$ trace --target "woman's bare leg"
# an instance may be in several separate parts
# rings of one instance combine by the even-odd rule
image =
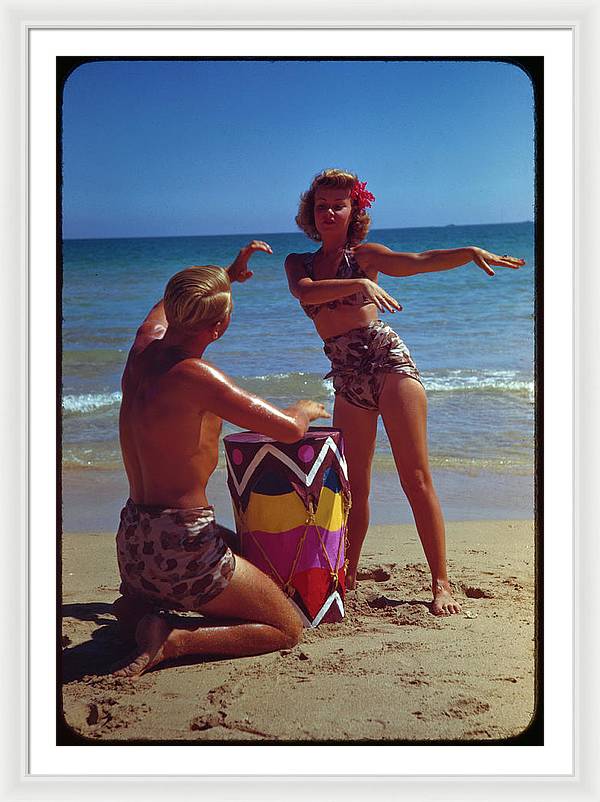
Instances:
[[[163,616],[146,614],[139,622],[136,633],[137,651],[123,668],[114,672],[115,676],[138,676],[164,660],[190,655],[220,655],[233,657],[256,655],[294,646],[299,640],[302,630],[300,618],[289,601],[273,581],[256,567],[241,557],[236,557],[236,568],[229,586],[215,598],[200,608],[199,612],[210,618],[199,627],[197,621],[183,622],[178,628],[171,627]],[[227,620],[210,622],[215,618]]]
[[[445,533],[443,515],[430,473],[427,440],[427,401],[425,392],[421,384],[412,378],[395,374],[388,374],[380,398],[380,408],[393,453],[401,484],[411,505],[416,525],[432,575],[433,613],[437,615],[449,615],[460,611],[460,605],[453,599],[447,573],[445,546]]]
[[[366,410],[351,404],[338,394],[335,400],[333,426],[342,430],[344,442],[345,454],[347,460],[352,503],[348,519],[348,550],[346,556],[348,563],[346,575],[346,587],[351,590],[355,587],[358,564],[362,546],[367,532],[369,521],[369,498],[372,462],[375,446],[378,412]]]

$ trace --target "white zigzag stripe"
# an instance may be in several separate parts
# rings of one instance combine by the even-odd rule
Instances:
[[[344,616],[344,608],[342,600],[338,592],[334,591],[327,599],[313,620],[308,619],[306,615],[294,601],[290,597],[289,601],[293,604],[300,616],[304,627],[307,628],[316,628],[319,624],[330,608],[335,602],[343,619]]]
[[[348,479],[347,464],[345,459],[338,449],[332,438],[328,437],[323,446],[309,473],[305,473],[284,453],[276,447],[270,444],[266,444],[259,449],[248,466],[240,482],[238,483],[226,450],[225,455],[231,478],[238,494],[242,494],[254,471],[266,455],[270,453],[292,470],[307,486],[311,484],[315,476],[326,456],[329,449],[335,454],[345,478]]]

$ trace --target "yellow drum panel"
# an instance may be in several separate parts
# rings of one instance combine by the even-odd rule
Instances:
[[[293,492],[281,495],[264,495],[252,492],[250,496],[245,516],[244,527],[245,531],[261,531],[273,533],[288,531],[307,524],[308,513],[300,498]],[[324,530],[335,531],[341,529],[343,522],[343,507],[341,493],[335,493],[326,487],[321,490],[319,502],[315,517],[317,526]]]

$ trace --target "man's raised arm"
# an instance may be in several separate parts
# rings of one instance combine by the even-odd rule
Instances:
[[[132,348],[132,352],[138,352],[144,350],[151,341],[163,338],[167,329],[168,325],[165,313],[163,299],[161,299],[151,309],[137,331]]]

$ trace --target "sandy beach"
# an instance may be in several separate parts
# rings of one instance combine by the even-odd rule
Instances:
[[[118,594],[118,574],[113,534],[65,534],[63,538],[63,685],[62,704],[68,733],[91,742],[313,743],[485,742],[509,739],[524,733],[533,718],[536,694],[535,661],[535,547],[532,521],[451,521],[447,528],[449,572],[463,613],[446,619],[435,618],[429,611],[429,576],[414,525],[370,526],[362,557],[362,577],[356,592],[347,595],[345,621],[308,631],[293,650],[239,659],[207,659],[168,664],[135,680],[111,678],[108,667],[132,649],[118,637],[110,606]]]

